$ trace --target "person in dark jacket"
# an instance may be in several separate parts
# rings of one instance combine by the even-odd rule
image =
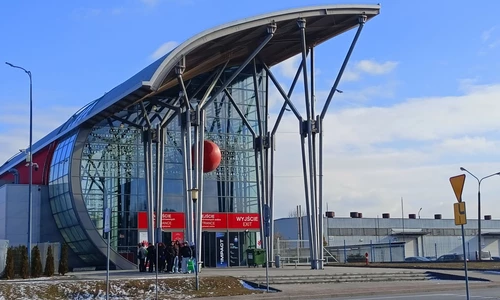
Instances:
[[[159,242],[157,252],[158,250],[158,272],[164,272],[165,270],[165,263],[166,265],[165,256],[165,245],[162,243],[160,243]]]
[[[153,268],[155,267],[156,255],[156,253],[155,248],[153,244],[149,243],[149,245],[147,249],[147,259],[146,264],[150,263],[149,264],[149,272],[153,272]]]
[[[188,260],[192,258],[192,252],[188,242],[184,242],[182,248],[181,246],[180,255],[182,257],[181,268],[181,272],[185,274],[188,272],[187,268]]]
[[[139,267],[139,271],[141,272],[145,272],[146,270],[146,265],[147,251],[145,245],[142,243],[138,245],[138,251]]]
[[[182,255],[181,257],[180,250],[182,246],[178,240],[176,240],[175,245],[175,259],[174,263],[175,273],[179,273],[181,269]]]
[[[176,254],[174,247],[175,243],[172,241],[170,244],[166,245],[165,251],[165,255],[167,267],[167,271],[168,273],[172,273],[174,270],[174,262]]]

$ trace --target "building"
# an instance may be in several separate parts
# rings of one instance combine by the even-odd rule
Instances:
[[[461,226],[455,225],[454,219],[442,219],[440,214],[436,214],[434,219],[426,219],[416,218],[415,214],[411,214],[406,218],[391,218],[389,214],[382,214],[383,218],[364,218],[355,212],[350,218],[342,217],[333,217],[333,213],[323,219],[324,225],[327,229],[323,238],[324,244],[328,251],[342,262],[350,255],[363,255],[367,252],[373,261],[400,261],[407,257],[418,256],[436,258],[446,254],[463,253]],[[302,217],[302,224],[298,223],[300,218],[286,218],[275,220],[275,231],[282,241],[281,248],[292,248],[298,245],[307,248],[309,237],[307,226],[307,219]],[[481,241],[482,259],[489,259],[493,256],[500,256],[500,220],[494,220],[488,215],[482,220]],[[470,260],[476,260],[478,251],[478,220],[469,219],[464,228],[466,255]],[[295,242],[291,243],[290,240],[303,240],[302,244]]]
[[[0,166],[0,239],[8,239],[12,244],[26,244],[29,218],[28,206],[29,158],[33,161],[32,242],[60,241],[70,245],[70,266],[103,268],[106,264],[105,214],[110,211],[109,225],[112,269],[135,269],[138,242],[168,241],[172,239],[185,239],[196,244],[206,266],[242,265],[247,247],[258,247],[268,239],[261,239],[268,227],[261,215],[265,206],[268,190],[263,187],[268,178],[262,153],[269,150],[268,121],[268,86],[275,79],[269,68],[297,54],[307,55],[306,51],[350,29],[357,27],[378,14],[380,9],[379,5],[331,5],[287,10],[237,21],[205,31],[189,39],[126,81],[76,112],[70,119],[23,153],[19,153]],[[201,164],[205,140],[215,141],[222,153],[222,162],[215,171],[203,174]],[[202,191],[196,203],[192,202],[194,189]],[[155,225],[155,215],[161,216],[162,221]]]

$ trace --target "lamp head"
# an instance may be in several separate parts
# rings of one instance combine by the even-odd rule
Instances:
[[[195,203],[198,199],[198,196],[199,190],[195,188],[194,188],[190,190],[193,203],[194,201]]]
[[[14,65],[8,62],[6,62],[4,63],[10,66],[10,67],[14,67]]]
[[[466,171],[466,169],[462,167],[460,167],[461,172],[462,171]]]

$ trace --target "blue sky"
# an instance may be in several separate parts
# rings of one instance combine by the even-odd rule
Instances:
[[[386,211],[397,212],[400,195],[408,199],[408,210],[415,210],[424,205],[421,215],[439,213],[451,217],[452,192],[446,179],[458,172],[461,164],[483,175],[500,171],[498,148],[500,126],[496,119],[500,112],[500,26],[497,16],[500,1],[485,1],[480,5],[472,5],[470,1],[404,1],[388,0],[382,2],[381,14],[365,26],[340,87],[345,92],[334,99],[328,117],[332,130],[327,133],[327,172],[324,177],[332,182],[332,189],[325,191],[326,201],[342,216],[357,207],[370,217]],[[3,1],[0,5],[0,28],[4,28],[0,50],[0,60],[20,65],[33,71],[35,136],[39,138],[63,122],[79,108],[127,79],[153,61],[155,52],[170,48],[199,32],[227,22],[259,14],[283,9],[321,4],[352,3],[378,3],[359,1],[261,1],[192,0],[36,1]],[[0,160],[4,161],[27,144],[27,112],[28,88],[26,75],[3,64],[0,68],[0,100],[4,108],[0,113]],[[328,90],[334,79],[354,33],[351,31],[317,47],[317,87],[319,97]],[[280,156],[277,196],[292,207],[302,202],[300,190],[285,189],[292,179],[300,187],[300,165],[295,163],[296,150]],[[291,116],[283,121],[279,148],[284,149],[295,148],[297,126]],[[274,68],[286,87],[299,61],[294,58]],[[500,190],[500,177],[495,185],[485,186],[485,191],[496,195]],[[472,180],[464,191],[472,198],[475,190]],[[472,199],[469,209],[475,209]],[[288,214],[285,208],[280,215]],[[279,174],[293,174],[288,177]],[[499,218],[500,210],[495,208]]]

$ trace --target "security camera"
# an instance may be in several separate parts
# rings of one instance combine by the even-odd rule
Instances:
[[[245,233],[248,233],[250,231],[247,229],[246,228]]]
[[[32,166],[35,171],[38,171],[39,169],[39,165],[37,163],[33,163]],[[28,164],[25,165],[28,166],[29,166],[29,162]]]

